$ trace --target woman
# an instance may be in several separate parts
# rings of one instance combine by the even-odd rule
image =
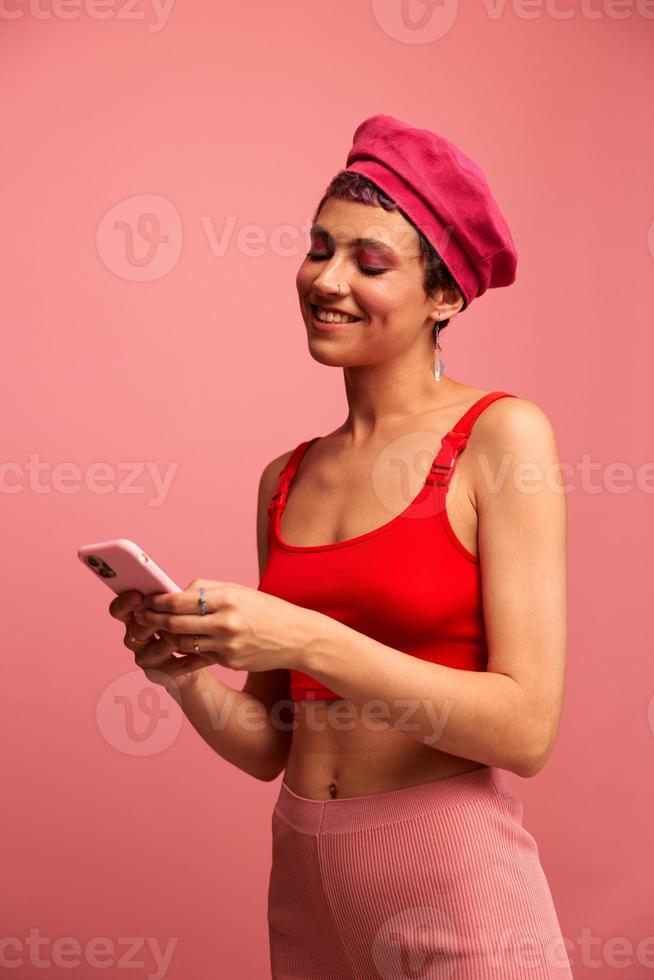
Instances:
[[[565,508],[553,429],[539,407],[510,393],[473,388],[445,376],[438,334],[484,290],[514,282],[517,257],[510,233],[480,169],[448,140],[380,114],[358,126],[345,168],[328,188],[314,215],[310,249],[296,277],[311,355],[322,364],[343,368],[349,410],[345,422],[326,436],[309,438],[265,467],[259,486],[258,542],[261,580],[257,589],[199,578],[179,595],[149,597],[133,616],[137,597],[125,594],[112,602],[112,614],[127,624],[125,642],[147,674],[173,692],[199,733],[227,760],[262,780],[283,776],[273,816],[273,860],[267,897],[272,978],[449,978],[463,980],[572,977],[554,905],[535,841],[522,824],[523,805],[508,792],[502,769],[530,777],[542,769],[552,749],[562,706],[565,651]],[[242,692],[236,692],[202,668],[210,661],[249,672]],[[209,717],[226,718],[216,732]]]

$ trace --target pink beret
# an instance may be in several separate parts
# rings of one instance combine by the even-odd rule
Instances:
[[[438,252],[458,285],[465,300],[463,309],[489,288],[511,285],[516,279],[517,252],[508,225],[492,195],[482,170],[451,141],[428,130],[415,128],[391,115],[377,114],[366,119],[357,127],[345,168],[367,177],[400,207]]]

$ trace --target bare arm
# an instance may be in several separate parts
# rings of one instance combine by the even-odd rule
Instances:
[[[565,559],[566,511],[554,434],[546,415],[534,404],[518,398],[498,400],[480,417],[466,451],[475,453],[475,495],[479,518],[479,546],[489,658],[486,672],[465,671],[410,657],[326,616],[314,621],[314,636],[298,656],[298,667],[362,709],[368,704],[376,722],[394,725],[413,737],[445,752],[510,770],[524,777],[538,773],[552,750],[562,707],[566,642]]]
[[[274,779],[285,767],[292,736],[291,722],[292,714],[288,707],[282,710],[278,702],[290,701],[289,672],[286,668],[272,671],[249,672],[242,690],[238,691],[223,683],[207,670],[198,671],[187,684],[174,695],[194,728],[210,746],[227,761],[256,778],[266,781]],[[268,560],[267,509],[278,474],[291,453],[287,453],[269,463],[263,471],[259,485],[257,519],[257,540],[259,571],[260,577]]]

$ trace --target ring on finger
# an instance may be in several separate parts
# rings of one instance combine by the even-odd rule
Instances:
[[[199,607],[199,615],[203,616],[206,615],[206,599],[204,598],[205,592],[205,587],[200,587],[199,590],[200,596],[198,601]]]
[[[199,642],[200,637],[197,633],[193,637],[193,645],[196,655],[200,653]]]
[[[131,629],[128,625],[127,632],[128,638],[134,643],[138,645],[144,645],[149,643],[151,639],[141,640],[137,639],[133,634]]]

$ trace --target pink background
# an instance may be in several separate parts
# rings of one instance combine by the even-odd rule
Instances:
[[[163,947],[177,936],[166,978],[268,976],[266,893],[270,859],[270,816],[280,783],[258,783],[213,754],[163,691],[159,703],[167,715],[144,742],[108,725],[109,699],[116,690],[136,692],[134,661],[107,609],[110,598],[76,559],[78,545],[122,535],[139,541],[183,587],[198,575],[257,586],[255,519],[258,477],[269,459],[342,421],[346,408],[341,371],[329,371],[309,358],[294,282],[313,206],[344,160],[356,125],[371,113],[386,112],[449,136],[483,168],[513,231],[520,255],[516,285],[485,294],[443,337],[443,355],[452,377],[480,387],[509,390],[542,406],[556,427],[562,459],[569,464],[569,649],[564,712],[554,755],[536,779],[506,778],[525,806],[524,823],[537,839],[576,977],[650,977],[654,966],[651,880],[653,710],[651,662],[652,449],[651,342],[654,218],[652,133],[654,4],[451,3],[413,7],[414,26],[401,22],[401,3],[173,4],[164,23],[149,4],[77,5],[14,1],[0,16],[2,193],[3,419],[2,533],[4,782],[2,936],[16,940],[5,957],[23,956],[22,976],[44,975],[29,962],[29,930],[49,939],[40,954],[52,962],[57,938],[72,937],[82,946],[102,935],[125,957],[125,937],[152,937]],[[126,464],[176,465],[170,489],[159,497],[147,469],[125,486]],[[150,253],[136,226],[144,212],[155,214],[163,241]],[[139,945],[131,978],[156,976],[152,955]],[[47,976],[124,975],[82,967],[51,966]],[[88,480],[92,463],[108,464],[102,493]],[[245,674],[211,668],[240,690]],[[39,485],[29,479],[29,457],[43,465]],[[589,482],[580,471],[584,459],[595,465]],[[149,725],[133,702],[136,729]]]

